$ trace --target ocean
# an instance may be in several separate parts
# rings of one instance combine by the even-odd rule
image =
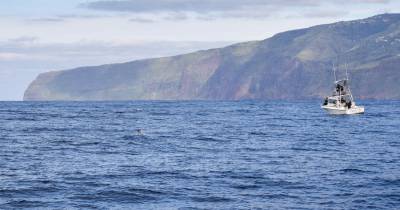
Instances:
[[[366,105],[365,115],[343,116],[330,116],[320,109],[321,101],[150,101],[128,102],[0,102],[0,209],[252,209],[400,209],[400,101],[359,101],[359,105]]]

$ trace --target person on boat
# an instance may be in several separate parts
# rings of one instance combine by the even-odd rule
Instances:
[[[352,102],[350,101],[346,103],[347,108],[350,109],[352,106]]]
[[[338,84],[336,86],[336,94],[334,95],[344,95],[345,94],[344,89],[344,87],[342,85]]]
[[[336,87],[336,92],[339,93],[340,91],[340,86],[341,88],[340,84],[337,84]]]
[[[323,104],[324,106],[327,105],[328,105],[328,97],[326,97]]]

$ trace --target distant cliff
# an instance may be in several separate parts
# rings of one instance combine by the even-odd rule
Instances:
[[[239,99],[296,99],[319,98],[330,93],[333,79],[331,68],[333,63],[348,64],[354,95],[360,98],[393,99],[400,99],[400,14],[384,14],[361,20],[334,23],[281,33],[266,40],[242,43],[218,49],[214,49],[171,57],[141,60],[126,63],[80,68],[69,70],[52,72],[41,74],[31,84],[25,92],[24,100],[163,100],[208,99],[212,100]]]

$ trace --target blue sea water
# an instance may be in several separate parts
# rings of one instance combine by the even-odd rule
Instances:
[[[320,101],[299,101],[295,102],[275,101],[208,102],[198,101],[167,102],[0,102],[0,209],[400,209],[400,101],[360,101],[366,108],[366,114],[351,116],[329,116],[320,109]]]

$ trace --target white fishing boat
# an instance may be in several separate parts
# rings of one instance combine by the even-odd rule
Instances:
[[[321,108],[325,110],[330,114],[337,115],[363,114],[365,110],[363,106],[357,106],[355,102],[349,86],[349,80],[347,71],[347,67],[346,70],[346,78],[341,80],[337,80],[336,75],[335,68],[333,68],[333,69],[335,80],[334,85],[335,83],[335,89],[332,95],[325,98],[325,100]]]

